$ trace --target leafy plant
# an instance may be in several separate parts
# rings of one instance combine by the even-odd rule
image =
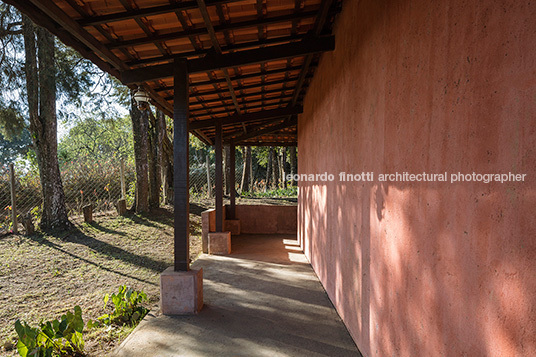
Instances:
[[[136,291],[129,287],[122,285],[119,289],[118,293],[110,295],[106,294],[104,298],[104,309],[107,305],[111,298],[114,308],[113,313],[101,315],[96,321],[88,321],[88,327],[97,327],[102,324],[107,325],[123,325],[127,324],[132,326],[139,322],[147,314],[149,310],[140,304],[148,300],[146,294],[142,291]]]
[[[278,198],[291,197],[297,197],[297,187],[293,186],[289,186],[289,187],[285,189],[283,188],[279,188],[265,192],[241,192],[241,196],[245,197],[254,198],[277,197]]]
[[[66,356],[84,356],[84,343],[82,333],[84,325],[81,308],[75,305],[74,313],[68,312],[59,319],[39,323],[39,327],[31,327],[25,322],[18,320],[15,323],[15,329],[19,337],[17,348],[20,356],[24,357],[28,356],[39,357]]]

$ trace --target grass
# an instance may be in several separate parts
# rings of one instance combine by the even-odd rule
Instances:
[[[95,223],[89,224],[74,220],[75,228],[70,231],[51,234],[37,234],[33,236],[11,235],[0,238],[0,354],[8,356],[18,355],[13,348],[16,343],[15,320],[20,319],[35,325],[42,319],[56,318],[76,305],[81,305],[84,321],[103,315],[103,298],[106,293],[116,292],[120,285],[127,285],[146,292],[150,303],[149,307],[154,307],[159,298],[159,274],[173,262],[173,215],[171,209],[161,209],[148,215],[133,215],[119,217],[114,214],[95,216]],[[107,354],[131,332],[131,327],[117,328],[104,328],[88,331],[85,335],[88,356],[102,356]],[[201,251],[201,207],[192,205],[190,231],[191,257],[196,258]]]

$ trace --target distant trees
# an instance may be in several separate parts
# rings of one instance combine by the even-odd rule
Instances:
[[[128,160],[133,158],[132,149],[133,145],[132,130],[132,125],[129,117],[101,118],[89,115],[85,115],[74,122],[67,135],[60,141],[58,149],[60,161],[70,161],[79,159],[83,157],[88,157],[94,160],[101,160],[113,157]]]
[[[241,192],[250,192],[251,181],[252,175],[252,151],[250,146],[246,147],[243,147],[242,153],[243,161],[243,171],[241,184],[240,188]]]

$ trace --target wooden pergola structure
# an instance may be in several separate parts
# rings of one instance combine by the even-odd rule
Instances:
[[[302,112],[302,102],[322,52],[334,50],[335,42],[331,32],[334,17],[340,10],[341,0],[48,0],[5,0],[85,57],[132,89],[141,86],[148,92],[154,105],[174,119],[175,271],[189,270],[188,134],[192,133],[208,145],[216,145],[216,187],[217,231],[222,231],[222,143],[231,145],[231,163],[234,168],[234,145],[297,146],[297,115]],[[231,206],[234,206],[234,190],[231,190]]]

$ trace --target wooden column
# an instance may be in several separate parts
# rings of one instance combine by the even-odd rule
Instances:
[[[216,232],[223,232],[223,179],[222,156],[222,126],[221,121],[217,121],[215,127],[215,193],[216,226]]]
[[[174,63],[174,112],[173,116],[174,130],[173,146],[174,158],[174,271],[189,271],[189,137],[188,116],[189,80],[186,60],[182,59],[176,59]]]
[[[236,169],[235,150],[235,146],[232,141],[230,144],[230,174],[229,178],[230,190],[230,206],[229,215],[228,219],[235,219],[236,203],[236,187],[235,183]]]

